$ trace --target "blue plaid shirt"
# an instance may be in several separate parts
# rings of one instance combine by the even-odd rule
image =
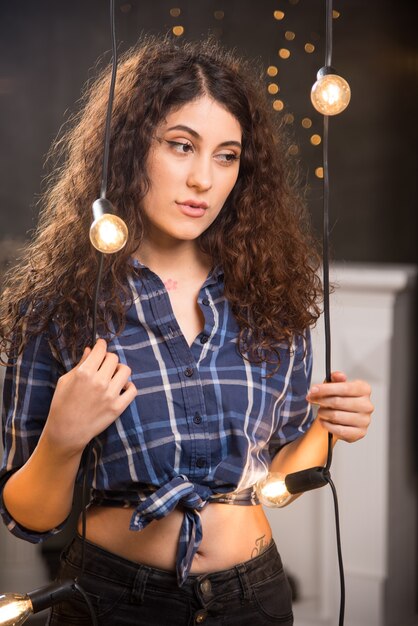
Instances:
[[[204,315],[204,329],[189,347],[174,316],[168,294],[160,278],[146,267],[134,262],[140,269],[129,282],[135,299],[127,312],[125,330],[110,342],[108,348],[132,369],[132,379],[138,390],[137,397],[118,419],[94,440],[93,461],[89,470],[93,503],[101,505],[134,507],[130,527],[134,531],[143,529],[150,521],[164,517],[178,505],[183,506],[184,516],[177,557],[177,572],[180,585],[185,581],[202,536],[199,511],[210,501],[238,504],[258,504],[253,486],[267,473],[272,457],[280,447],[302,435],[311,424],[313,417],[305,396],[309,387],[312,363],[310,337],[295,339],[291,350],[281,345],[281,366],[273,377],[265,378],[268,371],[265,364],[254,364],[242,358],[237,349],[238,325],[223,292],[223,271],[218,267],[210,273],[199,292],[198,303]],[[45,422],[58,377],[74,366],[62,339],[58,339],[59,353],[52,349],[46,334],[31,338],[15,368],[7,368],[3,394],[4,458],[0,476],[4,483],[9,474],[27,461],[35,447]],[[37,533],[19,526],[1,503],[1,511],[10,532],[35,543],[59,531],[61,527],[46,533]],[[50,333],[57,332],[51,320]]]

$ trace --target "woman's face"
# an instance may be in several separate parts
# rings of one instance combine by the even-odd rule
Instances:
[[[169,113],[157,128],[147,161],[147,170],[150,182],[150,188],[143,201],[143,211],[145,215],[145,241],[149,244],[171,244],[195,240],[209,227],[218,215],[237,180],[241,150],[242,132],[238,120],[217,102],[206,95]]]

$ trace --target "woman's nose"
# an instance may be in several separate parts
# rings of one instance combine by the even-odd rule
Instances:
[[[202,155],[196,155],[191,162],[186,184],[190,187],[196,188],[201,191],[206,191],[212,187],[212,163],[210,159]]]

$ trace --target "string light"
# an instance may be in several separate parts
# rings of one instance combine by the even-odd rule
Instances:
[[[321,466],[318,466],[285,475],[278,472],[269,472],[265,478],[257,482],[257,494],[261,503],[270,508],[280,508],[288,504],[292,496],[322,487],[326,485],[330,478],[329,472],[327,468]]]
[[[322,140],[320,135],[316,134],[313,134],[310,139],[311,144],[316,146],[320,144]]]
[[[100,198],[94,202],[92,207],[94,220],[90,228],[90,240],[93,246],[99,251],[106,254],[117,252],[123,248],[126,243],[128,236],[128,230],[126,225],[122,219],[115,214],[111,203],[106,198]]]
[[[257,487],[257,494],[261,503],[262,504],[270,508],[279,508],[285,506],[290,500],[292,496],[287,489],[284,475],[280,473],[269,472],[264,480],[258,482]]]
[[[351,95],[351,90],[346,80],[337,74],[332,67],[326,66],[319,70],[317,76],[317,80],[314,84],[311,91],[311,100],[315,109],[322,114],[329,116],[338,114],[345,110],[350,101]]]
[[[180,26],[174,26],[172,29],[173,34],[176,36],[180,36],[184,34],[184,27],[179,25]]]
[[[68,599],[78,593],[80,593],[86,602],[90,613],[92,626],[97,626],[97,620],[89,599],[84,591],[77,582],[70,580],[60,582],[52,583],[42,588],[34,590],[24,595],[13,593],[0,594],[0,624],[3,626],[19,626],[25,622],[30,616]]]
[[[326,0],[326,39],[324,67],[319,70],[316,81],[311,90],[311,100],[317,111],[323,114],[324,126],[323,136],[316,134],[311,135],[310,140],[313,145],[323,144],[323,166],[315,168],[315,176],[323,180],[323,289],[324,297],[323,304],[325,335],[325,381],[331,383],[330,315],[329,296],[330,292],[329,277],[329,181],[328,158],[328,138],[329,116],[342,112],[349,103],[351,95],[348,83],[333,70],[331,61],[332,57],[332,21],[341,15],[332,9],[332,0]],[[340,602],[339,626],[344,625],[345,590],[344,571],[340,535],[338,502],[336,490],[329,472],[332,461],[333,439],[332,434],[328,433],[328,442],[327,459],[324,467],[309,468],[305,470],[284,476],[276,473],[270,473],[257,484],[257,492],[261,502],[266,506],[281,507],[289,502],[292,494],[297,494],[329,484],[333,493],[341,593]],[[307,42],[304,47],[306,53],[311,54],[316,50],[314,44]],[[310,128],[312,124],[310,118],[303,118],[301,123],[304,128]],[[280,49],[278,54],[282,58],[288,58],[291,52],[283,53],[286,49]],[[291,114],[286,114],[283,119],[287,124],[294,120]],[[315,33],[311,33],[310,38],[316,42],[319,38]],[[289,4],[296,4],[298,0],[289,0]]]
[[[274,110],[278,111],[282,111],[284,108],[284,104],[282,100],[278,99],[277,99],[273,101],[273,105]]]

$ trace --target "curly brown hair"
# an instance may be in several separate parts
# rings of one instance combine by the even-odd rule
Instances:
[[[140,245],[144,230],[141,203],[150,185],[145,166],[156,127],[170,111],[207,94],[236,117],[242,127],[243,145],[238,180],[218,217],[200,237],[200,247],[224,270],[225,292],[240,328],[238,344],[240,352],[251,360],[277,362],[279,342],[290,344],[294,335],[302,335],[318,318],[321,287],[317,274],[318,258],[308,226],[304,204],[294,185],[295,164],[288,164],[284,134],[271,111],[260,72],[255,76],[253,67],[213,41],[178,43],[169,38],[147,37],[124,55],[119,64],[112,122],[107,196],[129,228],[129,242],[120,253],[105,256],[102,284],[103,299],[98,314],[98,330],[109,337],[110,319],[119,333],[123,328],[125,312],[132,302],[127,279],[132,269],[130,259]],[[0,349],[10,359],[22,350],[29,337],[46,331],[52,318],[75,360],[91,338],[91,307],[99,256],[88,241],[92,202],[97,198],[100,185],[105,117],[109,88],[110,72],[108,67],[84,93],[81,110],[68,122],[68,127],[51,148],[54,168],[43,196],[38,228],[20,264],[10,275],[0,303]]]

